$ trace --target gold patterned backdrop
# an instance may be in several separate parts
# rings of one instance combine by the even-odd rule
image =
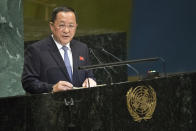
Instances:
[[[37,40],[41,39],[46,36],[50,33],[48,22],[52,9],[58,6],[62,6],[64,5],[69,6],[75,9],[77,13],[78,17],[78,25],[79,23],[78,30],[76,35],[82,36],[80,35],[97,34],[116,32],[128,32],[130,28],[130,24],[132,11],[132,0],[125,0],[121,1],[117,0],[25,0],[23,1],[24,7],[24,40],[26,41]]]

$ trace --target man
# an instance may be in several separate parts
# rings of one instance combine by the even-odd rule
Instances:
[[[92,71],[78,70],[78,67],[81,66],[89,65],[89,61],[88,50],[87,46],[79,41],[73,40],[76,31],[77,25],[75,12],[72,8],[66,7],[58,7],[53,10],[50,22],[50,27],[52,35],[46,38],[31,45],[27,48],[25,52],[24,65],[22,77],[22,84],[25,91],[31,93],[43,93],[63,91],[73,89],[73,86],[79,87],[83,86],[84,87],[91,87],[96,86],[96,82],[94,80],[93,76]]]

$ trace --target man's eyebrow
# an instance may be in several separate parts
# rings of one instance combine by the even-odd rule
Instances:
[[[66,23],[64,21],[60,21],[59,23]]]

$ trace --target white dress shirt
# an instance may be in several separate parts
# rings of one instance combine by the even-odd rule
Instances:
[[[68,57],[70,61],[70,63],[72,70],[72,74],[73,72],[73,59],[71,50],[70,45],[70,43],[66,43],[68,44],[64,45],[68,47],[67,54],[68,52]],[[63,45],[59,43],[54,39],[53,34],[52,37],[61,55],[64,61],[64,50],[62,49]]]

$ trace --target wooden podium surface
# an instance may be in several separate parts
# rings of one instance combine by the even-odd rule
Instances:
[[[193,101],[194,87],[196,87],[196,73],[184,73],[162,78],[156,78],[148,80],[133,82],[127,82],[117,83],[110,86],[105,85],[97,87],[80,89],[56,93],[33,95],[10,97],[0,99],[0,131],[6,131],[10,130],[19,131],[94,131],[129,131],[127,130],[136,131],[188,131],[195,130],[193,124],[193,120],[195,112],[195,101]]]

